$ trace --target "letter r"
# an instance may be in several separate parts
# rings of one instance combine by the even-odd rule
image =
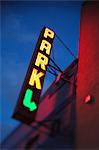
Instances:
[[[46,56],[39,52],[37,56],[37,58],[35,64],[35,65],[39,67],[40,65],[41,67],[41,69],[46,70],[46,66],[48,63],[48,58]]]

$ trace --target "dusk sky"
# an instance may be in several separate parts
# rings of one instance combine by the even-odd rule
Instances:
[[[11,118],[12,115],[17,102],[19,93],[30,61],[32,55],[38,38],[40,32],[44,26],[47,26],[54,30],[55,32],[73,52],[78,58],[78,43],[79,37],[80,17],[80,13],[82,2],[83,1],[75,2],[32,2],[34,1],[28,2],[25,1],[21,2],[17,2],[11,1],[13,2],[2,2],[1,11],[1,34],[2,42],[1,49],[2,47],[1,56],[2,61],[1,76],[2,89],[1,94],[1,100],[0,98],[1,106],[0,113],[2,116],[2,118],[0,114],[0,126],[2,127],[2,134],[1,141],[13,130],[18,126],[19,122]],[[54,55],[56,64],[58,64],[63,71],[74,59],[70,54],[64,47],[60,41],[56,37],[53,43],[54,51]],[[55,79],[51,74],[47,73],[45,79],[43,89],[43,93]]]

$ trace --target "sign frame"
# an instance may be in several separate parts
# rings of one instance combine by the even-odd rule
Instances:
[[[39,36],[35,49],[30,62],[25,78],[21,89],[17,103],[12,117],[15,119],[19,120],[27,124],[31,124],[35,119],[38,108],[39,101],[43,86],[44,80],[46,73],[47,67],[49,63],[49,59],[53,42],[55,36],[55,32],[51,29],[47,27],[43,27],[43,28]]]

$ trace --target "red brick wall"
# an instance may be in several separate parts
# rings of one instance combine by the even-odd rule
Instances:
[[[76,109],[77,113],[76,120],[77,118],[76,131],[76,144],[77,148],[99,148],[99,2],[86,2],[83,6],[81,12],[80,32],[79,45],[79,60],[78,67],[77,86],[77,102]],[[94,97],[95,101],[94,103],[90,104],[85,104],[84,100],[85,98],[88,94],[92,95]]]

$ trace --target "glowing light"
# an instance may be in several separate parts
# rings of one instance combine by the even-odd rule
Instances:
[[[37,56],[37,58],[35,64],[36,66],[40,67],[40,65],[42,69],[45,70],[46,70],[46,66],[48,63],[48,58],[46,56],[39,52]]]
[[[54,32],[48,28],[45,28],[44,38],[45,36],[45,38],[49,37],[53,39],[54,37]]]
[[[27,89],[24,97],[23,104],[25,107],[29,108],[30,111],[33,111],[37,109],[37,106],[35,102],[34,101],[30,101],[32,100],[33,92],[32,90],[28,89]]]
[[[91,101],[91,96],[89,94],[87,97],[86,95],[85,102],[86,103],[92,102]]]
[[[33,85],[36,84],[36,88],[38,89],[42,89],[40,79],[43,75],[44,77],[44,73],[40,72],[38,74],[38,70],[34,68],[33,69],[30,79],[29,83],[31,86],[35,86]]]
[[[50,54],[51,44],[47,41],[45,40],[42,40],[41,47],[40,45],[40,50],[44,51],[45,50],[47,51],[45,52],[49,55]]]

